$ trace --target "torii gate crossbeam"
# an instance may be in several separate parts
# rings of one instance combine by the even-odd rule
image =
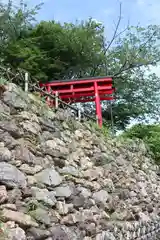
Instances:
[[[98,123],[99,126],[102,127],[102,116],[101,101],[107,100],[106,101],[112,100],[114,99],[113,94],[115,90],[113,87],[113,79],[110,77],[96,77],[94,78],[89,78],[65,80],[55,80],[45,83],[41,83],[39,84],[41,88],[45,88],[45,92],[46,91],[51,94],[58,94],[58,97],[62,100],[67,103],[74,103],[95,102],[96,110],[96,115]],[[47,96],[47,101],[50,106],[56,105],[55,104],[55,100],[50,100]]]

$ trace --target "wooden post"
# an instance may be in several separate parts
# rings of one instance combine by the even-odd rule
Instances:
[[[27,71],[25,74],[25,92],[28,92],[28,87],[29,75]]]
[[[58,101],[58,91],[55,92],[55,98],[56,96],[55,101],[55,109],[58,109],[59,102]]]
[[[47,104],[49,107],[51,102],[50,101],[50,97],[48,95],[46,99],[47,100]],[[50,95],[51,91],[51,87],[49,86],[47,86],[46,90]]]

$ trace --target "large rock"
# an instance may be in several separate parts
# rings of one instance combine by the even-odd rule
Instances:
[[[37,209],[30,212],[28,213],[35,219],[37,219],[35,220],[42,224],[46,224],[44,225],[49,226],[51,225],[51,217],[49,212],[44,209],[40,208],[37,208]]]
[[[103,232],[96,235],[96,240],[116,240],[116,239],[112,233],[108,231],[103,231]]]
[[[104,203],[105,204],[109,197],[109,196],[108,192],[104,190],[101,190],[92,194],[94,195],[92,196],[94,200],[98,203]]]
[[[33,227],[31,228],[27,231],[27,236],[32,239],[38,240],[43,239],[45,239],[51,235],[51,234],[50,232],[46,230]]]
[[[34,153],[32,153],[28,150],[29,149],[23,146],[20,146],[16,148],[13,152],[14,156],[16,160],[19,160],[23,163],[30,164],[36,164],[36,157],[32,154]]]
[[[4,92],[3,99],[4,103],[5,103],[9,106],[13,107],[17,109],[27,109],[28,103],[29,103],[29,99],[27,98],[27,94],[22,91],[22,90],[12,83],[11,82],[8,86],[8,90]]]
[[[41,129],[39,124],[35,122],[31,122],[27,120],[28,121],[23,122],[20,124],[26,132],[30,132],[28,133],[38,135],[40,133]]]
[[[3,132],[1,133],[0,131],[0,141],[4,143],[5,147],[6,147],[10,150],[11,150],[17,146],[18,144],[19,146],[19,142],[12,137],[8,132]]]
[[[25,175],[14,166],[8,163],[2,162],[0,162],[0,182],[9,187],[14,187],[25,188],[27,184]]]
[[[39,172],[43,169],[43,167],[39,165],[35,165],[34,167],[30,166],[27,164],[23,164],[20,166],[20,170],[25,173],[29,175],[33,175]]]
[[[53,192],[54,191],[50,192],[46,189],[40,189],[36,187],[32,187],[31,190],[32,196],[36,198],[39,201],[41,201],[45,204],[51,206],[49,207],[53,207],[56,203],[57,202],[55,197],[55,193]]]
[[[83,239],[83,237],[82,233],[73,228],[69,228],[65,226],[61,225],[63,226],[56,226],[52,227],[51,231],[51,235],[52,239],[51,237],[52,240],[57,240],[55,239],[60,240],[58,239],[65,240],[79,240]]]
[[[15,120],[6,121],[4,120],[2,121],[0,121],[0,129],[2,129],[8,132],[11,136],[15,138],[19,138],[23,136],[24,133],[23,130],[20,129],[17,125],[15,121]]]
[[[12,154],[11,156],[11,151],[8,150],[8,148],[4,147],[4,144],[0,142],[0,162],[9,161],[11,160]]]
[[[8,230],[7,228],[7,240],[26,240],[27,238],[24,230],[19,227],[15,227],[17,228],[10,229]]]
[[[58,197],[63,197],[67,198],[71,196],[72,192],[70,187],[66,185],[67,186],[60,186],[56,188],[55,189],[56,194],[54,194]]]
[[[67,166],[59,170],[60,172],[61,173],[65,175],[71,175],[77,177],[80,175],[79,170],[76,168],[72,166]]]
[[[99,167],[96,167],[92,169],[89,169],[83,172],[83,176],[88,179],[92,181],[95,180],[100,179],[98,178],[103,177],[104,172],[103,168]]]
[[[66,204],[63,202],[58,201],[56,205],[56,207],[60,215],[66,215],[69,211],[69,209],[70,205],[68,204]]]
[[[7,209],[3,209],[1,213],[2,220],[3,218],[5,222],[6,221],[13,221],[17,223],[21,226],[26,227],[38,227],[38,224],[33,220],[32,220],[31,216],[28,215],[21,212],[14,211]]]
[[[35,177],[37,180],[39,182],[51,187],[54,187],[60,185],[62,181],[62,178],[56,170],[52,168],[48,168],[35,175]]]

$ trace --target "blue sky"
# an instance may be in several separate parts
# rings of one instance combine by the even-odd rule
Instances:
[[[75,21],[75,19],[86,19],[91,16],[99,21],[102,21],[107,28],[111,26],[116,19],[119,13],[119,0],[98,0],[100,1],[94,0],[43,0],[44,4],[39,14],[39,19],[46,19],[44,20],[55,19],[61,21]],[[155,24],[159,24],[160,20],[160,13],[159,15],[160,7],[160,0],[121,0],[122,4],[122,12],[123,18],[122,27],[130,20],[130,24],[137,24],[139,21],[142,25]],[[42,2],[39,0],[28,0],[29,3],[36,4]]]

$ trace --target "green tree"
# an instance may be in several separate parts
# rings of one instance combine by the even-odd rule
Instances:
[[[63,79],[67,78],[89,76],[93,68],[93,64],[97,64],[105,58],[101,51],[103,43],[103,33],[104,29],[102,25],[96,23],[90,19],[89,21],[73,24],[66,23],[62,24],[52,21],[47,22],[43,21],[37,25],[35,27],[29,34],[28,36],[19,40],[15,42],[11,42],[7,49],[6,54],[6,62],[10,63],[15,67],[19,67],[24,68],[28,70],[35,76],[42,79],[52,80],[53,79]],[[23,60],[22,62],[16,61],[19,58]]]
[[[24,0],[19,0],[19,2],[17,2],[17,5],[14,5],[12,0],[8,0],[8,4],[0,3],[0,52],[1,62],[3,62],[5,55],[5,51],[8,47],[8,45],[11,41],[13,43],[22,38],[26,36],[27,36],[29,30],[33,28],[33,23],[36,21],[35,16],[40,8],[42,4],[36,5],[34,8],[30,9],[28,7]]]

